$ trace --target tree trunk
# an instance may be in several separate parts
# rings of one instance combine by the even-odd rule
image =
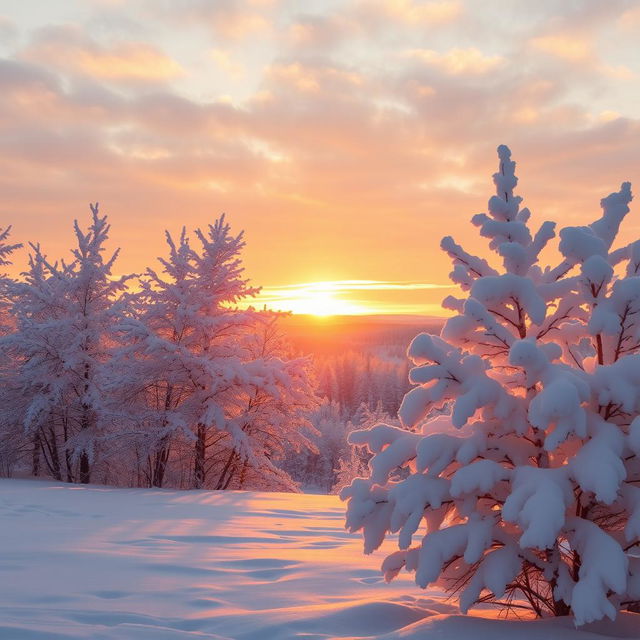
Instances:
[[[38,430],[33,437],[32,464],[32,475],[36,477],[40,475],[40,447],[41,449],[40,434]]]
[[[65,457],[66,477],[66,482],[70,483],[74,482],[73,470],[73,466],[71,458],[71,453],[67,446],[68,436],[68,420],[65,415],[62,420],[63,438],[63,445]]]
[[[79,475],[79,482],[83,484],[89,484],[90,480],[90,471],[89,458],[86,451],[82,451],[80,456]],[[80,427],[81,431],[85,431],[89,429],[91,425],[90,414],[90,406],[83,401],[81,407],[82,407],[82,413]],[[84,389],[83,400],[85,399],[89,389],[89,365],[85,363],[84,370]],[[88,348],[84,348],[87,352]]]
[[[165,444],[155,455],[155,457],[152,472],[151,486],[161,488],[163,485],[165,473],[170,451],[170,445]]]
[[[245,481],[248,467],[248,458],[245,458],[240,475],[239,484],[238,489],[242,489]]]
[[[166,467],[169,457],[171,445],[171,436],[165,435],[161,440],[160,450],[156,453],[152,471],[151,486],[160,488],[163,485]],[[164,401],[164,407],[165,415],[170,409],[172,404],[173,390],[173,386],[169,384],[166,389]],[[163,428],[166,428],[166,418],[163,423]],[[202,474],[204,479],[204,474]]]
[[[228,476],[225,483],[221,488],[224,490],[228,489],[234,476],[237,472],[237,464],[238,456],[236,455],[235,459],[236,461],[230,469]],[[242,487],[240,485],[238,488]],[[245,462],[246,464],[246,459]]]
[[[58,480],[62,479],[60,459],[59,455],[58,446],[56,435],[54,428],[50,426],[49,431],[51,446],[51,458],[53,470],[54,477]]]
[[[51,475],[57,480],[61,480],[59,461],[57,450],[57,443],[54,436],[51,441],[47,438],[47,434],[42,429],[38,433],[38,440],[40,444],[40,449]]]
[[[232,464],[235,460],[237,455],[235,449],[232,449],[228,459],[219,477],[218,481],[216,485],[216,490],[222,490],[225,486],[225,481],[228,487],[228,481],[226,481],[226,476],[229,471]]]
[[[90,471],[89,458],[87,452],[83,451],[80,456],[79,471],[79,482],[83,484],[90,484]]]
[[[90,484],[90,468],[89,457],[87,451],[83,450],[80,455],[79,468],[79,483],[86,484]],[[81,431],[87,431],[90,427],[90,423],[89,406],[83,403],[82,408],[82,414],[80,426]]]
[[[199,424],[197,428],[197,437],[195,447],[194,476],[194,488],[201,489],[204,487],[206,477],[205,464],[206,442],[206,429],[203,425]]]
[[[66,482],[70,483],[74,483],[73,464],[72,465],[71,455],[69,451],[65,449],[66,474]]]

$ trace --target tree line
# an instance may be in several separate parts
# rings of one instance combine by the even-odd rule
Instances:
[[[241,258],[243,234],[233,235],[224,216],[189,235],[184,228],[178,238],[166,233],[166,254],[159,259],[159,267],[131,277],[113,275],[118,253],[106,254],[109,225],[96,204],[91,206],[91,219],[86,231],[75,221],[75,244],[69,260],[51,261],[38,243],[30,243],[28,267],[19,278],[1,277],[0,396],[0,473],[21,473],[78,483],[93,482],[131,486],[226,489],[242,486],[287,490],[296,488],[295,482],[275,463],[286,453],[314,447],[309,437],[314,431],[309,415],[318,405],[309,358],[293,356],[280,329],[278,313],[237,306],[257,293],[244,276]],[[0,234],[0,262],[6,266],[19,245],[9,243],[9,227]]]

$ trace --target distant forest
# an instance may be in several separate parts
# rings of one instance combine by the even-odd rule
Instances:
[[[326,493],[335,492],[354,477],[362,475],[369,456],[366,451],[353,447],[347,443],[347,436],[352,429],[366,428],[378,422],[397,424],[396,413],[404,395],[410,388],[408,380],[409,362],[406,356],[406,350],[413,337],[422,331],[439,333],[441,321],[431,318],[380,316],[317,318],[312,317],[288,316],[281,320],[283,329],[296,353],[312,355],[317,392],[323,403],[310,417],[317,433],[310,437],[318,449],[285,456],[280,464],[304,490]]]

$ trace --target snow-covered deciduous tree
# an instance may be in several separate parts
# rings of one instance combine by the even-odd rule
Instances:
[[[314,447],[310,437],[315,431],[309,416],[319,403],[314,391],[310,359],[305,357],[290,358],[289,346],[279,324],[280,313],[261,311],[252,314],[253,323],[242,337],[242,343],[252,367],[257,370],[264,367],[263,375],[272,374],[271,382],[265,386],[262,378],[246,387],[237,389],[227,411],[243,435],[243,446],[239,447],[232,431],[226,431],[226,438],[220,438],[217,443],[216,489],[237,489],[298,491],[298,485],[277,464],[288,452],[298,456]]]
[[[76,221],[74,227],[77,245],[73,250],[71,262],[49,262],[39,246],[32,243],[28,269],[20,281],[12,281],[7,286],[11,315],[15,325],[13,331],[0,339],[0,347],[4,356],[11,358],[13,368],[5,380],[11,389],[11,401],[4,411],[4,419],[12,424],[20,424],[32,445],[32,473],[39,476],[41,463],[55,479],[87,483],[91,480],[91,466],[97,454],[103,425],[104,396],[101,381],[116,318],[115,304],[128,278],[112,278],[112,270],[118,251],[105,260],[104,252],[109,230],[106,216],[101,216],[97,204],[91,205],[92,221],[85,233]]]
[[[555,223],[547,222],[532,230],[529,211],[514,192],[518,180],[508,147],[498,147],[499,171],[493,176],[497,194],[489,200],[488,211],[471,219],[490,247],[488,260],[467,252],[449,236],[441,244],[454,263],[451,278],[465,295],[445,299],[444,306],[454,312],[439,335],[418,334],[407,353],[415,366],[409,374],[414,388],[406,394],[399,411],[402,428],[383,424],[352,434],[353,443],[366,444],[373,454],[369,478],[356,480],[340,494],[348,502],[347,527],[363,533],[366,554],[379,547],[388,532],[398,533],[400,547],[382,563],[387,580],[404,568],[413,572],[420,588],[437,582],[457,593],[462,611],[481,601],[513,606],[524,604],[540,616],[572,614],[579,625],[605,617],[614,618],[618,609],[636,605],[640,598],[640,309],[640,241],[613,245],[632,198],[629,182],[601,201],[602,215],[590,225],[563,228],[559,235],[559,265],[541,267],[540,253],[555,235]]]
[[[190,465],[186,480],[179,481],[180,486],[221,489],[254,486],[260,477],[262,489],[274,484],[281,488],[292,484],[290,478],[271,463],[282,447],[300,448],[307,445],[303,427],[307,424],[306,413],[315,403],[309,379],[307,359],[287,359],[273,314],[238,308],[237,303],[255,295],[258,291],[244,279],[240,254],[244,245],[243,234],[232,235],[224,215],[205,230],[195,230],[198,247],[192,247],[185,229],[176,242],[167,232],[168,256],[160,259],[162,273],[149,268],[141,282],[141,291],[132,298],[132,312],[119,325],[121,344],[112,362],[111,389],[115,398],[121,398],[121,419],[135,425],[127,434],[142,461],[143,472],[150,486],[163,486],[169,460],[178,459]]]

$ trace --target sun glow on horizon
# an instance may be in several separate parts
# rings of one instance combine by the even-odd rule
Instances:
[[[336,298],[332,292],[328,291],[311,291],[304,295],[301,295],[298,299],[292,300],[288,303],[289,310],[297,314],[306,314],[321,317],[326,317],[336,315],[353,315],[370,312],[367,308]]]
[[[400,304],[382,299],[391,292],[415,292],[424,290],[449,288],[449,285],[443,285],[414,282],[400,282],[365,280],[339,280],[335,281],[323,281],[264,287],[258,296],[251,303],[277,310],[287,311],[297,314],[321,317],[353,315],[400,314],[425,314],[442,315],[442,310],[431,304]]]
[[[323,281],[263,289],[260,296],[260,301],[265,303],[269,307],[276,308],[296,314],[312,315],[319,317],[325,317],[337,315],[362,315],[376,312],[372,308],[358,301],[348,300],[343,297],[345,293],[344,282]]]

